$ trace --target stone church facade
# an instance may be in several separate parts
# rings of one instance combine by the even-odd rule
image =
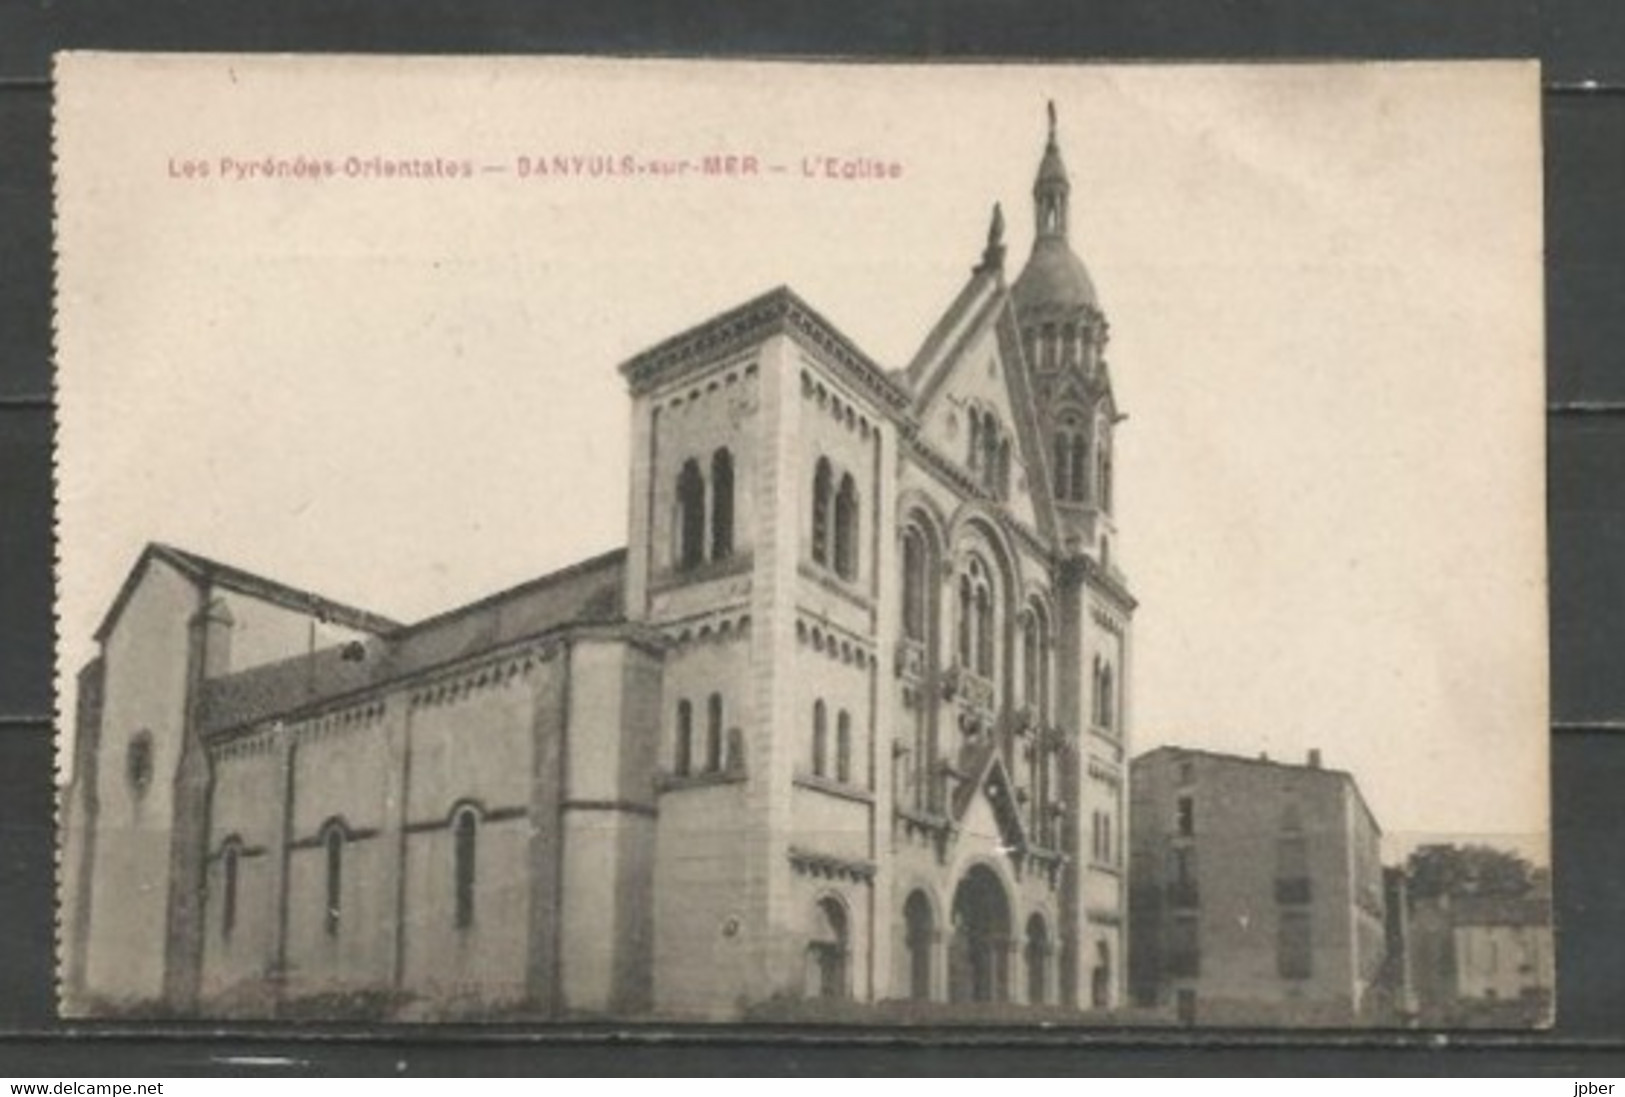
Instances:
[[[1070,245],[1069,188],[1052,117],[1033,191],[1035,243],[1023,270],[1009,282],[998,208],[980,262],[910,364],[884,369],[790,289],[774,290],[626,361],[633,424],[628,547],[425,621],[406,626],[164,545],[146,549],[98,631],[101,655],[81,672],[75,779],[65,794],[62,932],[65,1007],[76,1012],[154,1007],[185,1013],[274,1014],[301,1000],[370,995],[388,1011],[732,1018],[771,1001],[808,997],[1112,1008],[1124,993],[1126,799],[1132,599],[1115,557],[1111,454],[1119,415],[1105,358],[1106,324],[1091,279]]]

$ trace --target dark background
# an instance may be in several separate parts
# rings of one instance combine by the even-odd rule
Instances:
[[[905,0],[792,0],[768,8],[607,0],[569,6],[506,0],[438,0],[405,5],[378,0],[252,4],[229,0],[141,3],[0,0],[0,1075],[171,1076],[199,1073],[519,1073],[1392,1074],[1538,1074],[1572,1078],[1625,1075],[1625,483],[1625,5],[1608,0],[1371,0],[1354,3],[1147,0],[1131,5]],[[1559,983],[1557,1028],[1542,1034],[1308,1033],[1070,1033],[1016,1029],[945,1032],[589,1029],[307,1029],[298,1040],[273,1027],[59,1025],[53,1015],[52,649],[50,55],[65,49],[463,53],[859,56],[892,59],[1327,59],[1541,58],[1545,92],[1553,808]],[[279,1065],[232,1064],[232,1056],[287,1059]],[[1448,431],[1453,409],[1439,408],[1440,431]]]

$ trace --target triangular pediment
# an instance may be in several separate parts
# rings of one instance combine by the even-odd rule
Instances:
[[[1010,852],[1026,849],[1027,839],[1016,799],[1015,787],[1001,753],[996,747],[989,745],[972,768],[973,779],[963,785],[955,799],[956,822],[964,833],[996,839],[999,845]]]
[[[983,450],[973,458],[973,436],[982,437],[978,424],[990,413],[998,428],[1000,442],[1010,446],[1010,469],[992,500],[1007,510],[1016,521],[1048,537],[1056,527],[1051,512],[1046,450],[1011,298],[1000,274],[979,270],[934,329],[908,369],[908,379],[916,395],[915,410],[922,440],[966,472],[970,480],[982,482]]]

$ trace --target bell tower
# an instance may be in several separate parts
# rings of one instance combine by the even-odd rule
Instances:
[[[1119,418],[1104,357],[1108,327],[1090,273],[1072,248],[1070,237],[1071,186],[1058,141],[1056,107],[1048,105],[1048,134],[1033,187],[1035,232],[1032,253],[1012,288],[1026,357],[1040,409],[1040,419],[1051,467],[1051,485],[1065,545],[1070,552],[1091,555],[1104,567],[1110,567],[1113,499],[1112,431]]]

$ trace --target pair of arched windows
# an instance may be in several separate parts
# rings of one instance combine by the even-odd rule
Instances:
[[[812,508],[812,558],[815,563],[830,568],[843,579],[854,580],[858,577],[859,542],[859,502],[856,481],[850,473],[840,473],[837,481],[837,471],[828,458],[820,457],[815,467]]]
[[[1097,656],[1094,662],[1093,677],[1093,716],[1096,726],[1110,730],[1115,729],[1116,713],[1115,682],[1114,669],[1109,662]]]
[[[1093,469],[1090,460],[1090,442],[1082,427],[1075,423],[1064,421],[1053,436],[1054,484],[1055,497],[1060,501],[1082,503],[1091,500],[1091,470],[1093,474],[1094,499],[1101,509],[1109,513],[1113,504],[1113,475],[1110,443],[1103,431],[1094,451]]]
[[[1001,429],[998,419],[993,412],[972,407],[969,412],[969,436],[967,465],[984,489],[998,498],[1007,498],[1009,493],[1012,453],[1010,437]]]
[[[960,665],[984,678],[992,679],[995,665],[994,632],[996,610],[990,573],[980,557],[971,556],[959,579],[958,590],[958,644]]]
[[[693,704],[687,698],[678,701],[674,768],[677,775],[688,776],[698,772],[712,773],[721,772],[724,767],[724,708],[721,693],[712,693],[707,700],[705,733],[702,756],[696,753],[696,734]]]
[[[713,453],[709,465],[709,483],[699,460],[691,458],[682,465],[677,482],[677,530],[676,563],[680,570],[696,569],[707,560],[717,561],[729,558],[734,551],[734,462],[730,451],[724,446]],[[709,526],[706,520],[709,494]]]
[[[830,752],[828,711],[825,702],[821,699],[815,702],[813,711],[812,772],[816,777],[833,779],[843,784],[852,782],[852,720],[849,712],[843,708],[837,713],[833,759]]]

